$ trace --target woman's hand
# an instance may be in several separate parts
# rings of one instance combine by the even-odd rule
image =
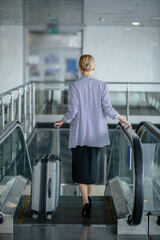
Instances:
[[[58,127],[59,129],[61,125],[65,122],[63,118],[62,120],[58,121],[57,120],[54,124],[54,127],[57,128]]]
[[[132,127],[130,123],[122,116],[119,114],[118,113],[118,117],[116,118],[118,118],[120,122],[122,127],[125,126],[122,124],[126,123],[128,126],[128,128],[127,129]]]

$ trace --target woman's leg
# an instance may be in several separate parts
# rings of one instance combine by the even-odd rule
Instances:
[[[88,203],[88,185],[84,184],[79,184],[80,189],[82,196],[83,201],[83,205],[86,205],[84,204]]]
[[[91,196],[92,194],[93,184],[89,185],[87,185],[87,190],[88,196],[92,197]]]

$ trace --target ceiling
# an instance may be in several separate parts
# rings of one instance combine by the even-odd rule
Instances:
[[[88,0],[86,1],[84,0],[84,11],[85,21],[86,21],[88,25],[97,25],[118,26],[131,26],[132,22],[139,22],[141,26],[160,26],[160,0],[98,0],[100,1],[93,0],[95,1]],[[104,18],[103,22],[99,21],[100,17]]]
[[[10,25],[23,24],[29,26],[45,26],[49,24],[64,26],[80,26],[82,27],[87,25],[90,26],[124,26],[128,27],[132,26],[132,22],[139,22],[141,27],[160,27],[160,0],[93,0],[23,0],[0,0],[0,25]]]

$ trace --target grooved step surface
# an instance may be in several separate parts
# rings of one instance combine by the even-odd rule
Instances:
[[[67,225],[69,224],[48,225],[44,224],[34,225],[22,224],[24,225],[18,225],[14,226],[14,234],[12,240],[159,240],[159,236],[149,236],[151,237],[140,235],[135,235],[137,236],[129,235],[117,236],[116,231],[116,225],[94,225],[86,226],[79,224],[75,224]],[[11,240],[12,239],[5,239],[7,240]]]
[[[160,238],[159,236],[147,236],[135,235],[137,236],[129,235],[117,236],[116,231],[116,225],[94,225],[86,226],[78,224],[74,224],[70,225],[66,224],[51,225],[45,224],[33,224],[35,225],[29,224],[24,224],[20,225],[14,225],[14,234],[0,234],[0,240],[159,240]]]
[[[113,204],[112,198],[110,197],[105,197],[101,196],[96,197],[92,197],[92,208],[91,213],[89,218],[85,218],[81,216],[82,206],[82,198],[79,196],[61,196],[60,199],[58,206],[53,216],[52,220],[47,220],[45,215],[40,215],[38,219],[39,220],[33,220],[31,214],[30,203],[28,203],[28,206],[24,209],[19,217],[15,222],[17,224],[45,224],[43,223],[50,224],[116,224],[116,216]]]

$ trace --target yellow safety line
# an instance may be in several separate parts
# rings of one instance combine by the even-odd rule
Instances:
[[[29,204],[31,197],[30,195],[29,195],[25,204],[22,212],[17,222],[17,224],[22,224],[24,219],[24,216]]]

